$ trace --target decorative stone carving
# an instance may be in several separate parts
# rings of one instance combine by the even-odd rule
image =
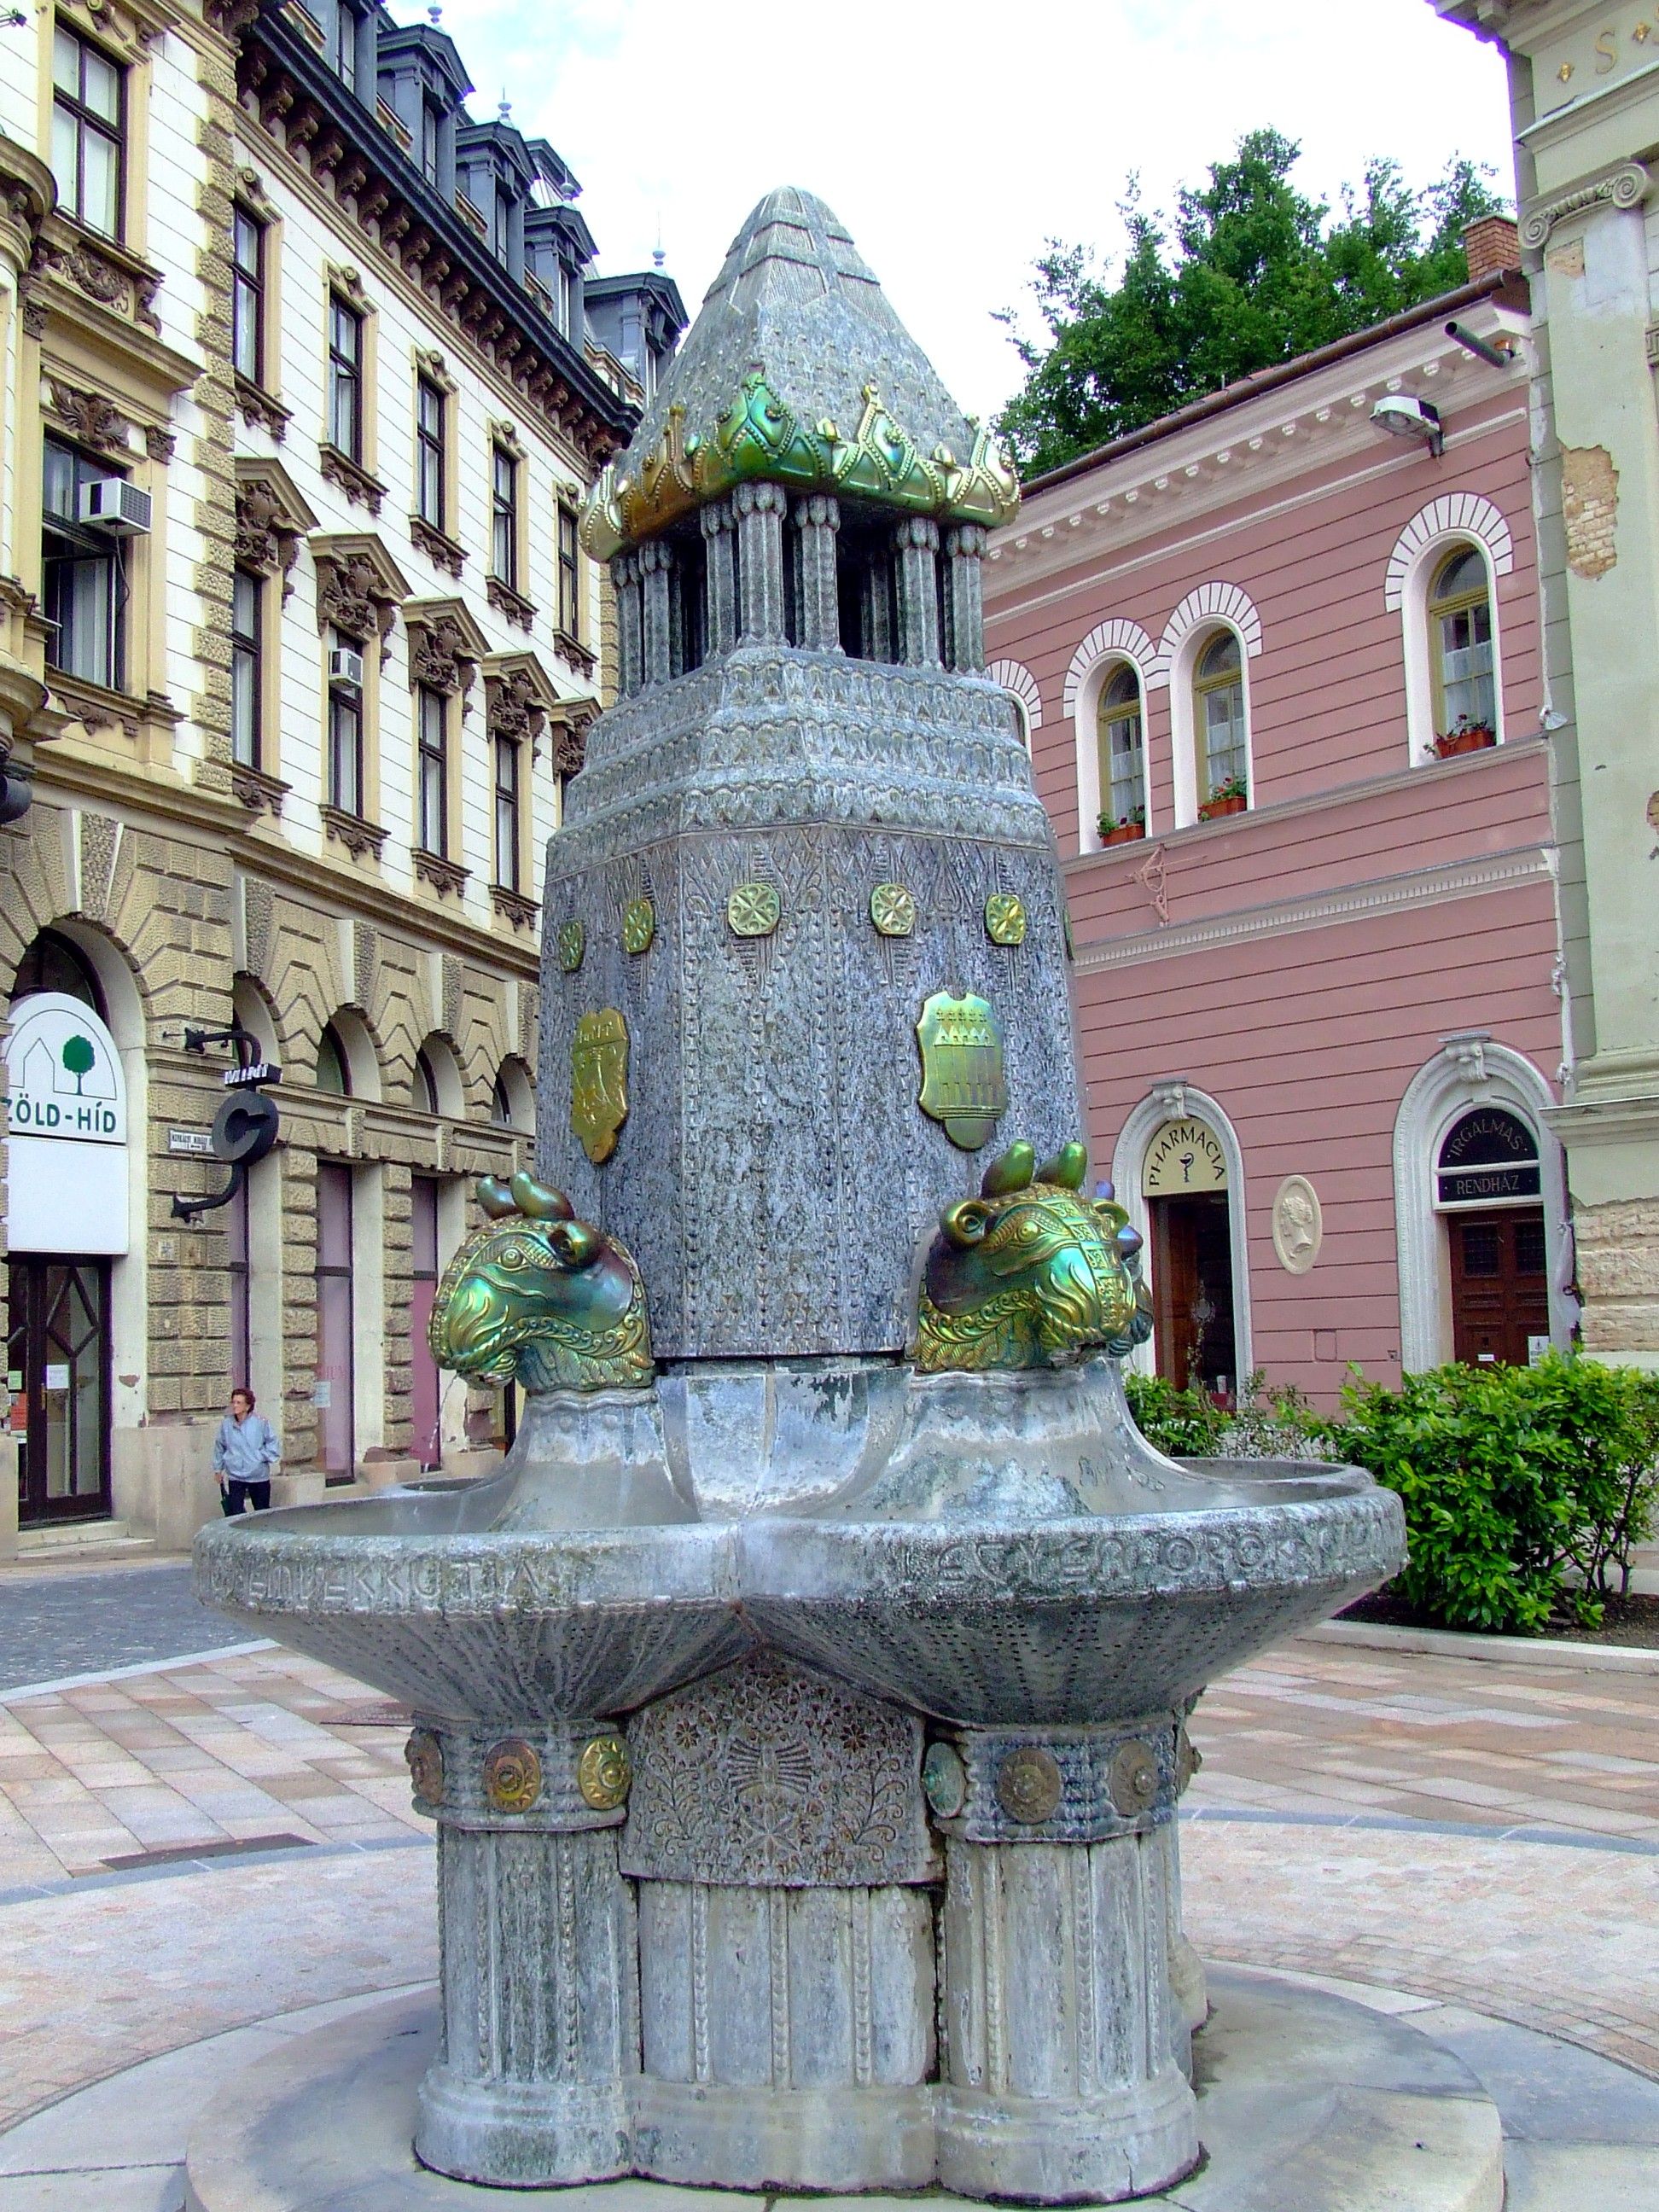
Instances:
[[[368,859],[377,861],[389,833],[383,828],[327,804],[319,807],[319,815],[328,838],[341,844],[355,859]]]
[[[486,727],[489,737],[532,743],[540,736],[547,711],[534,679],[526,668],[515,667],[492,677],[487,683]]]
[[[281,817],[283,800],[291,787],[278,779],[246,764],[233,763],[230,768],[231,789],[252,815],[264,810],[276,817]]]
[[[251,425],[265,428],[276,443],[284,441],[291,412],[264,389],[239,374],[235,379],[236,404],[242,419]]]
[[[532,629],[536,611],[532,603],[499,577],[490,576],[486,580],[486,593],[489,605],[517,626],[527,631]]]
[[[336,540],[315,543],[313,552],[318,580],[317,611],[319,630],[331,627],[364,644],[377,637],[383,659],[401,600],[407,595],[404,580],[373,542]]]
[[[412,514],[408,520],[411,542],[438,565],[458,580],[462,574],[466,557],[465,549],[422,517]]]
[[[269,477],[250,475],[239,480],[236,495],[236,532],[234,557],[238,564],[266,574],[281,572],[283,597],[285,601],[293,589],[292,579],[300,543],[311,517],[295,512],[283,489]]]
[[[351,503],[364,505],[372,515],[379,516],[385,495],[385,487],[363,467],[336,447],[325,441],[319,445],[319,468],[324,477],[342,490]]]
[[[50,380],[51,410],[77,441],[99,450],[115,452],[126,450],[135,426],[102,393],[84,392],[54,377]]]
[[[553,716],[554,768],[562,777],[570,777],[580,772],[586,763],[586,734],[598,715],[597,702],[584,701],[560,703]]]
[[[479,647],[465,623],[453,614],[446,611],[418,615],[413,609],[405,609],[405,622],[410,639],[410,680],[448,696],[470,694],[480,656]]]
[[[627,1250],[588,1224],[576,1220],[565,1196],[519,1173],[507,1186],[485,1177],[477,1195],[489,1220],[460,1247],[445,1273],[434,1300],[428,1333],[434,1357],[441,1366],[491,1382],[517,1381],[526,1390],[647,1389],[654,1379],[645,1293],[637,1269]]]
[[[1292,1175],[1284,1178],[1275,1195],[1271,1215],[1272,1236],[1276,1256],[1285,1271],[1296,1276],[1307,1273],[1316,1261],[1322,1240],[1322,1212],[1316,1192],[1306,1176]]]
[[[621,1851],[623,1872],[649,1880],[793,1887],[804,1884],[867,1887],[932,1881],[938,1873],[920,1786],[921,1729],[917,1720],[770,1653],[757,1655],[651,1705],[630,1722],[629,1741],[635,1777]]]
[[[533,931],[541,910],[537,902],[505,886],[496,884],[491,886],[490,895],[493,910],[503,919],[510,922],[515,930]]]
[[[1545,246],[1554,227],[1567,216],[1595,205],[1605,205],[1623,210],[1638,207],[1652,188],[1650,171],[1639,161],[1632,161],[1624,163],[1597,181],[1553,199],[1536,204],[1523,213],[1519,228],[1522,244],[1534,252]]]
[[[443,856],[416,848],[411,856],[413,872],[416,878],[432,887],[441,897],[463,897],[470,873],[465,868]]]

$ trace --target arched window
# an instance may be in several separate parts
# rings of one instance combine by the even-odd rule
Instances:
[[[1200,811],[1235,799],[1248,802],[1248,748],[1242,651],[1237,635],[1230,629],[1217,632],[1199,653],[1193,677],[1194,723],[1200,796]]]
[[[436,1116],[442,1111],[438,1079],[430,1057],[424,1046],[416,1054],[416,1103],[423,1106],[426,1111]]]
[[[1436,738],[1441,742],[1462,732],[1483,731],[1497,736],[1497,712],[1490,580],[1484,555],[1468,543],[1455,545],[1433,574],[1428,594],[1429,650]]]
[[[324,1030],[319,1039],[316,1063],[315,1086],[319,1091],[341,1097],[350,1096],[349,1062],[343,1043],[333,1025],[330,1024]]]
[[[501,1064],[493,1085],[490,1117],[493,1126],[530,1133],[535,1127],[534,1091],[526,1066],[518,1057],[510,1054]]]
[[[1146,813],[1142,697],[1139,673],[1133,665],[1125,660],[1116,665],[1101,688],[1097,711],[1101,801],[1100,833],[1103,839],[1115,828],[1146,825]]]
[[[11,994],[14,1003],[36,993],[54,992],[71,997],[86,1005],[107,1024],[108,1015],[102,992],[91,963],[69,939],[52,930],[44,930],[28,945],[19,963]]]

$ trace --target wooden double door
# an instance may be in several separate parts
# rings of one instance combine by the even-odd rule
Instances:
[[[1448,1214],[1455,1359],[1472,1364],[1528,1363],[1535,1343],[1548,1340],[1550,1327],[1546,1237],[1542,1208],[1518,1208]]]

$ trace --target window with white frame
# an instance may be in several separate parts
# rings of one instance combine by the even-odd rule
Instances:
[[[440,532],[447,530],[447,394],[432,378],[421,374],[416,384],[416,511],[420,518]]]
[[[1462,735],[1486,732],[1495,740],[1497,730],[1496,683],[1490,581],[1486,560],[1480,549],[1468,543],[1455,545],[1437,565],[1430,582],[1426,608],[1436,739],[1438,746]]]
[[[1200,649],[1193,671],[1194,726],[1200,806],[1224,804],[1230,799],[1248,799],[1248,747],[1243,657],[1239,639],[1231,629],[1216,632]]]
[[[1139,672],[1130,662],[1121,660],[1109,672],[1101,687],[1096,712],[1099,759],[1100,833],[1103,838],[1115,828],[1145,827],[1146,817],[1143,704]]]
[[[515,591],[518,586],[519,472],[517,459],[499,442],[492,445],[491,575]]]
[[[499,735],[495,739],[495,884],[514,893],[520,890],[521,809],[521,766],[520,741]]]

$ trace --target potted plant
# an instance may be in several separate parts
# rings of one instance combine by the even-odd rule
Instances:
[[[1244,776],[1237,774],[1228,777],[1213,787],[1209,798],[1199,809],[1199,819],[1209,820],[1245,811],[1248,804],[1248,790]]]
[[[1133,808],[1121,818],[1115,817],[1109,810],[1103,810],[1098,817],[1097,825],[1103,847],[1143,838],[1146,835],[1146,807],[1141,805]]]
[[[1443,759],[1494,746],[1497,741],[1496,731],[1489,722],[1460,714],[1453,729],[1435,738],[1433,750],[1436,757]]]

